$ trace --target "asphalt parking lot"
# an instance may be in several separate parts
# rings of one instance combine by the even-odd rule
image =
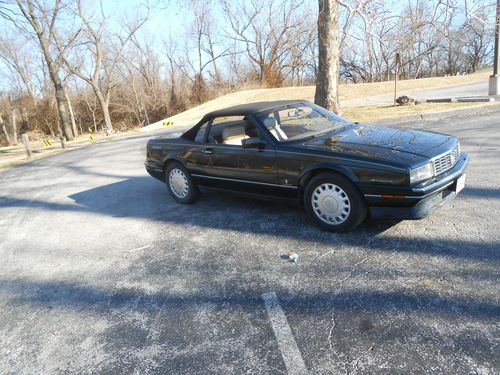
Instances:
[[[368,222],[349,234],[325,233],[310,224],[299,208],[208,192],[194,206],[177,205],[166,193],[164,185],[148,176],[143,167],[146,136],[94,145],[0,172],[0,374],[308,374],[469,373],[493,374],[500,372],[500,110],[429,120],[400,125],[455,134],[461,139],[462,149],[471,154],[466,187],[457,200],[422,221]],[[281,258],[289,251],[296,251],[300,258],[296,265]]]

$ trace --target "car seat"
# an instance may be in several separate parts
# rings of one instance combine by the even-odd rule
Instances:
[[[242,140],[248,138],[245,133],[245,130],[244,126],[231,126],[223,129],[222,136],[223,140],[222,144],[238,145],[242,146]]]
[[[276,119],[272,117],[268,117],[264,119],[263,123],[266,127],[277,140],[281,142],[288,139],[287,135],[285,133],[281,128]]]

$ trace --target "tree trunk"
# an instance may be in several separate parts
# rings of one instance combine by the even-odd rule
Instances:
[[[11,118],[10,121],[12,129],[12,143],[15,147],[17,144],[17,135],[16,116],[16,111],[12,100],[10,96],[8,97],[11,114]]]
[[[39,7],[38,2],[36,6],[33,1],[27,1],[27,10],[20,0],[18,0],[17,3],[19,8],[28,22],[30,23],[37,36],[47,67],[51,80],[54,86],[60,121],[67,139],[69,140],[73,139],[73,136],[66,106],[67,105],[64,94],[62,85],[59,74],[60,63],[53,59],[50,48],[51,39],[50,41],[51,33],[47,35],[47,31],[40,25],[39,18],[35,13],[35,7]],[[52,23],[53,21],[54,23],[57,12],[60,8],[58,7],[54,10]],[[53,24],[49,25],[52,29]]]
[[[113,133],[113,129],[109,111],[109,103],[106,101],[105,101],[101,104],[102,106],[103,114],[105,123],[106,133],[107,136],[111,135]]]
[[[448,40],[448,46],[447,57],[448,65],[447,70],[447,74],[453,74],[452,61],[452,44],[451,35]]]
[[[11,118],[11,122],[13,138],[13,145],[17,145],[18,141],[17,143],[18,136],[17,133],[16,112],[14,108],[12,110]]]
[[[20,133],[23,134],[27,134],[29,131],[29,126],[30,128],[28,116],[26,109],[23,107],[21,113],[21,124]]]
[[[93,88],[100,105],[104,119],[105,125],[105,131],[107,136],[111,135],[113,132],[113,128],[109,111],[109,100],[104,98],[103,94],[102,93],[98,87],[93,87]]]
[[[338,114],[339,108],[337,101],[337,88],[339,68],[339,47],[338,24],[338,0],[319,0],[318,33],[318,68],[316,84],[315,99],[316,104]]]
[[[97,133],[97,124],[95,115],[95,111],[94,110],[90,111],[92,112],[92,116],[93,122],[94,132]],[[90,132],[90,127],[89,130]]]
[[[73,133],[71,125],[69,118],[66,99],[65,95],[65,91],[61,82],[59,78],[56,73],[57,77],[52,80],[57,80],[54,82],[56,102],[58,108],[59,118],[61,125],[65,138],[69,141],[73,139]]]
[[[6,139],[9,146],[12,146],[12,143],[9,135],[4,122],[2,115],[0,113],[0,125],[4,134]]]
[[[78,134],[77,127],[76,128],[76,123],[72,106],[69,96],[68,96],[66,88],[63,85],[63,88],[65,96],[66,101],[68,105],[69,112],[72,129],[73,135],[75,138]]]
[[[73,135],[67,109],[67,104],[65,95],[65,91],[58,73],[59,66],[55,64],[50,54],[48,43],[43,37],[42,34],[37,33],[40,44],[47,66],[51,80],[54,86],[55,92],[56,101],[58,110],[59,118],[65,138],[68,140],[73,140]]]
[[[52,138],[56,138],[55,132],[54,131],[50,123],[50,121],[49,121],[45,118],[44,120],[49,130],[50,134]]]

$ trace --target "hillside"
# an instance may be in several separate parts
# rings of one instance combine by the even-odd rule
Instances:
[[[225,95],[143,128],[140,131],[150,131],[162,128],[163,121],[172,121],[175,127],[183,127],[197,122],[207,112],[247,102],[267,101],[287,99],[303,99],[313,101],[315,86],[305,86],[303,87],[291,87],[264,89],[244,90]],[[342,109],[370,104],[368,99],[372,99],[393,94],[394,81],[382,82],[340,85],[339,90],[339,97]],[[398,94],[411,94],[417,90],[442,88],[487,81],[491,71],[488,69],[464,76],[440,77],[398,81]],[[389,102],[385,96],[381,102]]]

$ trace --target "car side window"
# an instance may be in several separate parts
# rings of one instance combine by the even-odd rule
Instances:
[[[246,139],[259,136],[257,128],[250,122],[243,117],[245,116],[229,116],[223,117],[215,118],[211,126],[208,138],[208,142],[214,144],[237,146],[241,146],[244,139]]]
[[[195,138],[195,142],[200,143],[205,143],[205,135],[207,130],[208,122],[207,120],[200,128],[199,128]]]

